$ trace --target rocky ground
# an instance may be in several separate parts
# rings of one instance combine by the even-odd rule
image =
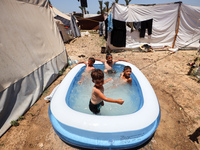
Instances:
[[[129,51],[118,52],[114,51],[112,54],[114,59],[125,59],[140,69],[150,82],[159,100],[161,111],[161,121],[154,135],[150,141],[137,149],[143,150],[196,150],[200,149],[199,141],[200,139],[200,85],[194,77],[187,75],[191,67],[187,65],[190,61],[196,58],[196,51],[192,50],[188,51],[179,51],[176,53],[172,54],[168,51],[156,51],[152,53],[147,53],[128,50]],[[76,147],[73,147],[63,142],[54,131],[49,119],[48,114],[49,103],[43,99],[44,97],[50,94],[54,87],[59,84],[74,65],[67,67],[63,74],[57,78],[47,90],[43,94],[40,98],[24,115],[24,119],[19,122],[19,126],[12,127],[0,138],[0,150],[28,150],[30,149],[59,150],[68,149],[66,150],[80,149]],[[69,44],[65,44],[69,56],[72,60],[85,61],[92,56],[101,59],[105,59],[105,54],[101,54],[101,47],[106,45],[102,37],[99,37],[97,33],[93,31],[89,35],[72,40]]]

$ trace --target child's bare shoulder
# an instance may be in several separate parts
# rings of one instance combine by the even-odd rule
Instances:
[[[93,87],[93,93],[96,94],[102,93],[101,90],[95,87]]]

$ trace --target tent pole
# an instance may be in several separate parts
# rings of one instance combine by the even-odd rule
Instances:
[[[173,43],[172,48],[174,48],[175,42],[178,34],[180,21],[180,17],[181,7],[182,2],[178,2],[179,4],[178,16],[177,21],[177,27],[174,39]]]

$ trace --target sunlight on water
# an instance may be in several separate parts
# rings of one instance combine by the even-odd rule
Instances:
[[[141,101],[140,99],[141,99],[135,80],[134,79],[131,86],[128,84],[119,84],[120,78],[120,74],[123,70],[123,66],[119,65],[115,65],[114,68],[115,69],[117,73],[113,75],[109,75],[105,74],[105,79],[112,77],[114,79],[113,80],[105,84],[104,85],[104,95],[107,97],[114,99],[122,99],[125,101],[123,105],[121,105],[104,101],[104,106],[101,107],[100,115],[106,115],[110,116],[115,115],[121,115],[130,114],[137,111],[139,109]],[[83,72],[84,78],[84,79],[81,85],[77,83],[81,78],[81,72],[79,75],[75,77],[74,84],[72,87],[71,93],[69,92],[70,93],[69,100],[66,100],[68,105],[73,109],[77,111],[85,113],[92,114],[92,113],[89,109],[89,102],[91,97],[92,89],[94,85],[94,83],[92,82],[90,74],[84,73]],[[102,70],[104,69],[104,65],[98,65],[94,67]],[[131,75],[132,79],[133,79],[133,75]]]

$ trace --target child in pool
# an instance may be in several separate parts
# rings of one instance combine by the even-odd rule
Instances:
[[[98,114],[100,111],[100,106],[103,106],[104,104],[103,100],[107,101],[108,102],[117,103],[121,105],[124,103],[124,100],[120,99],[114,99],[108,98],[102,93],[104,93],[104,89],[103,84],[104,84],[112,79],[113,78],[111,78],[104,80],[104,75],[103,71],[99,69],[96,69],[91,72],[92,82],[95,84],[93,88],[91,98],[89,103],[89,107],[90,111],[94,113],[94,114]]]
[[[121,59],[113,60],[112,54],[108,53],[106,56],[106,61],[99,59],[95,59],[102,62],[105,64],[105,68],[104,72],[106,73],[110,73],[108,74],[112,73],[116,73],[115,69],[114,71],[113,68],[113,64],[117,62],[118,61],[124,61],[128,62],[125,60]]]
[[[120,78],[124,81],[130,84],[131,86],[132,82],[132,78],[130,76],[132,71],[130,66],[125,66],[123,71],[124,72],[120,74]]]
[[[122,73],[120,75],[120,80],[118,79],[114,79],[113,82],[113,86],[106,88],[108,89],[112,88],[116,88],[120,86],[121,85],[125,85],[123,84],[129,83],[129,85],[132,85],[132,78],[130,76],[132,71],[130,66],[125,66]]]
[[[91,56],[88,60],[88,63],[84,62],[85,61],[77,63],[78,64],[82,63],[86,64],[85,73],[83,73],[81,78],[79,82],[78,80],[78,82],[80,85],[84,79],[84,78],[86,75],[87,74],[88,76],[88,72],[89,73],[96,68],[92,65],[95,63],[95,59],[92,57]]]

